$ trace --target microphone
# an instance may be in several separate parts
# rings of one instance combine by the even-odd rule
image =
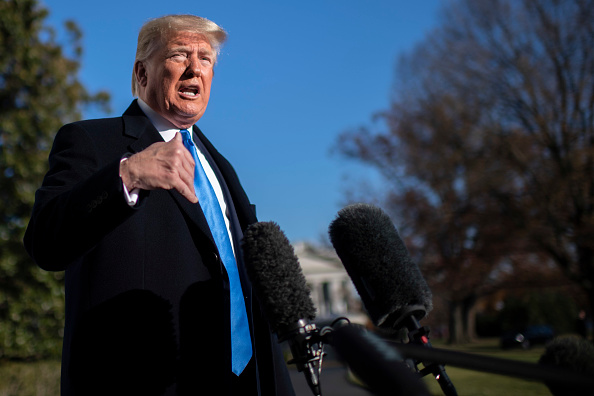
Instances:
[[[353,282],[371,319],[377,327],[388,329],[397,328],[400,323],[411,315],[420,321],[432,308],[432,294],[417,265],[413,263],[404,244],[389,217],[380,209],[372,205],[364,204],[353,204],[342,209],[335,220],[330,224],[329,231],[331,242]]]
[[[554,396],[560,396],[580,394],[587,394],[594,389],[594,350],[594,344],[587,340],[576,336],[568,336],[555,338],[546,345],[545,351],[538,361],[539,365],[554,367],[569,371],[558,378],[548,377],[544,382]],[[577,375],[583,375],[581,382],[579,377],[573,378]],[[587,378],[588,382],[583,380]]]
[[[249,226],[243,236],[242,247],[247,272],[273,331],[279,336],[279,342],[288,341],[294,359],[288,363],[295,363],[299,371],[304,371],[307,383],[315,396],[322,395],[319,381],[323,351],[318,338],[315,324],[307,322],[315,318],[315,308],[299,263],[292,246],[278,225],[273,222],[259,222]]]
[[[330,224],[329,231],[331,242],[355,286],[370,317],[376,326],[391,333],[395,333],[406,326],[408,332],[409,342],[430,347],[428,327],[420,327],[419,320],[425,317],[432,308],[432,294],[417,265],[412,261],[405,246],[391,220],[381,209],[369,204],[360,203],[347,206],[339,211],[336,219]],[[458,395],[442,365],[423,360],[422,376],[432,372],[446,395]]]
[[[427,389],[414,372],[400,359],[400,355],[384,341],[361,327],[348,324],[348,320],[344,318],[337,319],[333,325],[318,329],[315,324],[311,324],[306,320],[315,318],[315,309],[297,258],[290,243],[278,226],[271,222],[261,222],[250,225],[244,234],[242,245],[248,274],[274,332],[278,334],[281,341],[288,340],[293,356],[291,363],[296,363],[299,370],[304,372],[307,381],[313,393],[317,396],[321,395],[320,380],[324,343],[332,345],[359,377],[364,379],[372,389],[382,395],[393,394],[395,390],[401,390],[411,396],[428,396]]]
[[[416,372],[412,371],[404,362],[400,354],[382,339],[360,325],[349,325],[347,319],[339,318],[329,327],[322,328],[320,333],[326,343],[327,341],[348,364],[352,371],[368,385],[376,395],[386,395],[429,396],[429,391]]]

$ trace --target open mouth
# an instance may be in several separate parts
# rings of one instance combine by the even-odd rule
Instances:
[[[192,97],[199,95],[199,89],[196,87],[184,87],[186,88],[181,88],[179,91],[179,93],[185,96]]]

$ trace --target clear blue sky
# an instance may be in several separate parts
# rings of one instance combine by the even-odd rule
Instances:
[[[339,132],[370,123],[372,114],[388,107],[395,60],[429,34],[436,23],[441,0],[375,0],[229,1],[147,0],[143,1],[111,0],[92,1],[70,0],[45,0],[40,3],[51,11],[47,22],[60,30],[65,19],[75,20],[83,32],[84,55],[80,79],[90,91],[107,90],[112,96],[112,115],[120,115],[133,99],[130,90],[131,73],[139,28],[148,18],[175,13],[190,13],[210,18],[228,31],[230,37],[219,58],[208,108],[198,125],[218,149],[234,166],[251,201],[256,204],[259,221],[276,221],[292,242],[302,241],[319,242],[344,202],[345,179],[372,177],[372,171],[330,154]],[[86,117],[106,116],[93,113]]]

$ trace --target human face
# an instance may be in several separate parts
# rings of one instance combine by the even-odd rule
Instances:
[[[140,87],[139,92],[139,97],[158,113],[181,129],[190,127],[204,114],[209,100],[215,56],[213,49],[204,36],[196,33],[186,32],[177,32],[145,62],[137,62],[135,66],[136,77]]]

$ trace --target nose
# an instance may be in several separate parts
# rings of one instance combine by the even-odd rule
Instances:
[[[189,63],[187,68],[186,71],[187,74],[198,77],[202,74],[202,70],[201,68],[202,66],[199,60],[198,56],[191,56],[189,59]]]

